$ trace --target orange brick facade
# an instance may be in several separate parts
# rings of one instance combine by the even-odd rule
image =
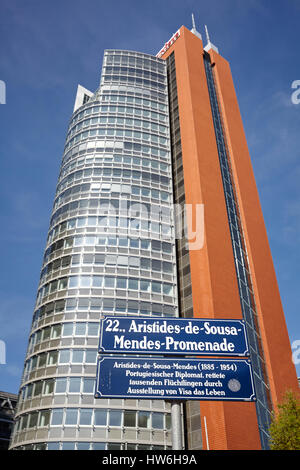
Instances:
[[[204,245],[201,249],[189,251],[194,316],[214,318],[242,318],[242,314],[231,239],[210,102],[203,60],[203,42],[183,26],[179,36],[161,58],[165,59],[174,51],[175,57],[185,195],[186,204],[204,204]],[[227,61],[211,48],[209,52],[214,68],[215,78],[236,191],[253,285],[272,404],[275,410],[286,389],[299,389],[278,288],[257,190],[229,65]],[[212,402],[199,402],[200,410],[203,448],[214,450],[261,449],[255,404],[246,402]]]

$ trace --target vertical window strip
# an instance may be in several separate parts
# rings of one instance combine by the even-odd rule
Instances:
[[[185,205],[185,190],[180,188],[179,183],[183,178],[183,169],[179,118],[178,101],[176,74],[175,57],[173,52],[167,59],[168,79],[169,102],[170,118],[170,126],[172,155],[173,165],[172,163],[173,174],[174,196],[174,204],[180,204],[183,209]],[[186,291],[183,286],[191,286],[190,266],[189,251],[185,248],[188,241],[184,238],[176,239],[176,247],[178,267],[179,296],[181,316],[186,317],[193,317],[193,308],[191,296],[185,293]],[[183,266],[187,266],[184,272]]]

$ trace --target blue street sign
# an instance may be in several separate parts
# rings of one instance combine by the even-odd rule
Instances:
[[[248,356],[249,354],[244,322],[240,320],[191,319],[175,318],[139,317],[107,316],[101,320],[99,347],[99,353],[136,354],[182,355],[189,356]]]
[[[98,361],[95,398],[155,399],[176,400],[199,400],[254,401],[255,397],[251,366],[248,360],[236,359],[176,359],[123,357],[101,356]]]

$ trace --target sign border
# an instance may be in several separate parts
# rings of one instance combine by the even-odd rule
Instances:
[[[115,354],[144,355],[188,356],[197,356],[202,357],[206,356],[229,357],[249,357],[250,355],[248,339],[246,329],[245,320],[241,319],[220,319],[212,318],[214,319],[206,318],[185,318],[177,317],[173,318],[167,317],[158,317],[136,316],[128,316],[105,314],[100,320],[100,326],[98,348],[98,354]],[[246,349],[243,353],[239,353],[218,351],[205,352],[193,351],[182,351],[170,352],[151,350],[138,350],[134,349],[123,351],[111,349],[104,349],[102,345],[104,321],[108,318],[122,320],[126,318],[131,320],[135,319],[146,320],[165,320],[169,322],[176,321],[205,321],[214,322],[227,321],[241,324],[243,329]]]
[[[100,356],[97,360],[97,365],[95,389],[94,398],[97,399],[139,399],[144,399],[149,400],[156,399],[168,401],[187,401],[191,400],[196,401],[215,401],[238,402],[250,402],[248,403],[256,402],[256,394],[251,363],[249,359],[224,359],[220,358],[212,359],[214,358],[204,359],[185,359],[173,357],[174,358],[162,358],[140,357],[136,357],[130,358],[122,356],[110,356]],[[234,362],[245,363],[249,368],[250,380],[253,393],[249,398],[213,397],[179,396],[174,397],[170,396],[146,395],[148,396],[134,395],[109,395],[98,393],[100,373],[100,363],[107,359],[116,360],[120,359],[125,360],[130,360],[134,359],[143,360],[149,359],[161,361],[170,361],[175,360],[178,362],[182,362],[187,360],[191,362],[201,362],[201,360],[208,362]]]

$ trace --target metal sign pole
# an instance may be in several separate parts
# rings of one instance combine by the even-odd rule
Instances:
[[[182,429],[181,408],[181,403],[178,401],[174,401],[171,406],[171,410],[172,430],[172,449],[175,450],[182,450]]]

